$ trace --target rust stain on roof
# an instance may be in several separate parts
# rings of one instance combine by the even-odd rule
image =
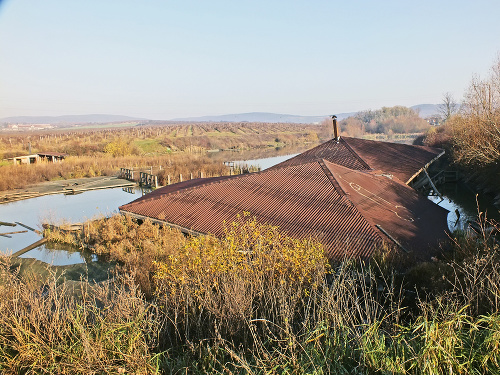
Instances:
[[[348,144],[344,138],[340,138],[340,141],[331,140],[302,153],[294,157],[276,165],[268,169],[275,169],[287,166],[298,165],[314,161],[318,161],[323,159],[351,169],[360,170],[369,170],[371,168]]]
[[[327,255],[332,258],[341,258],[345,255],[358,258],[367,258],[382,241],[381,235],[366,220],[342,191],[337,189],[318,161],[301,165],[233,177],[225,180],[186,188],[173,192],[165,190],[165,194],[161,194],[159,188],[157,196],[147,199],[140,199],[120,207],[120,211],[172,223],[187,229],[219,236],[223,235],[223,221],[231,222],[236,220],[238,214],[247,211],[260,222],[278,226],[285,233],[297,238],[316,238],[325,245]]]
[[[442,154],[442,150],[423,146],[418,146],[376,141],[347,137],[342,137],[339,141],[331,140],[281,163],[271,168],[278,168],[286,166],[295,165],[316,160],[324,159],[330,162],[355,170],[368,170],[372,169],[385,171],[394,175],[406,183],[427,164]]]
[[[368,258],[379,245],[390,236],[419,256],[427,258],[431,255],[429,247],[446,238],[446,211],[420,195],[397,178],[398,174],[404,179],[408,173],[412,173],[417,164],[392,174],[371,169],[369,164],[359,154],[370,155],[375,152],[372,144],[359,146],[356,141],[342,139],[338,142],[330,141],[267,170],[238,176],[191,180],[161,188],[120,208],[121,212],[166,223],[193,232],[222,236],[224,222],[232,222],[244,211],[248,212],[260,222],[278,226],[285,233],[296,238],[315,238],[324,245],[328,257],[339,260],[346,256],[354,258]],[[409,152],[407,148],[395,147],[378,142],[386,150],[381,162],[370,162],[387,167],[396,164],[396,160],[387,161],[393,153]],[[422,155],[420,161],[432,160],[438,151],[418,149],[413,152]]]
[[[379,171],[355,171],[324,161],[332,173],[334,177],[360,212],[372,225],[381,227],[406,248],[426,258],[431,257],[432,247],[437,243],[447,241],[447,217],[448,211],[422,196],[395,177]]]
[[[429,147],[368,140],[346,137],[346,141],[357,154],[370,165],[371,169],[380,170],[391,173],[405,183],[409,183],[409,180],[425,166],[443,154],[443,150]]]

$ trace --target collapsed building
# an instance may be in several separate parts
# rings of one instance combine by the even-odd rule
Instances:
[[[259,222],[277,226],[281,231],[294,238],[314,238],[323,244],[327,256],[333,260],[348,258],[368,259],[383,242],[395,243],[401,250],[414,254],[417,258],[428,259],[435,254],[439,244],[447,239],[447,211],[413,190],[408,184],[443,154],[442,150],[426,147],[375,141],[345,137],[340,138],[336,133],[333,139],[266,170],[242,175],[194,179],[160,188],[119,208],[122,213],[140,219],[148,218],[157,223],[171,226],[190,234],[210,234],[221,237],[224,233],[224,223],[236,221],[239,214],[247,211]]]

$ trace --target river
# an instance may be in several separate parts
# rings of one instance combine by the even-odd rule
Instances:
[[[90,191],[75,195],[65,195],[61,194],[44,196],[0,205],[0,221],[13,223],[19,222],[35,229],[41,229],[41,222],[48,222],[56,224],[81,222],[101,216],[107,216],[118,212],[118,207],[143,195],[141,189],[130,189],[114,188],[112,189]],[[44,245],[22,254],[22,258],[34,258],[53,265],[66,265],[86,262],[89,258],[79,252],[52,249]],[[0,236],[0,253],[9,254],[22,249],[38,240],[42,237],[29,229],[26,233],[13,234],[10,238]],[[18,225],[16,227],[0,226],[1,233],[25,230],[25,228]],[[134,192],[129,194],[126,190]]]

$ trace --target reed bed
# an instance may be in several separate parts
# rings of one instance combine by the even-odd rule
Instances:
[[[298,241],[285,236],[276,228],[256,223],[249,215],[243,215],[237,223],[228,224],[224,238],[205,237],[185,238],[177,231],[157,227],[147,221],[141,226],[128,218],[119,216],[88,223],[86,231],[62,240],[85,246],[122,264],[122,276],[112,283],[97,287],[100,292],[86,295],[86,305],[56,290],[57,280],[48,281],[44,294],[15,277],[4,267],[2,273],[4,296],[0,318],[1,341],[0,366],[26,371],[40,371],[43,362],[48,372],[75,373],[84,368],[89,373],[117,372],[159,373],[290,374],[360,374],[383,373],[414,374],[496,374],[500,366],[500,317],[497,304],[500,284],[497,270],[499,247],[493,234],[500,225],[483,219],[481,235],[456,234],[454,250],[440,260],[416,265],[394,252],[386,251],[364,264],[353,260],[330,264],[324,259],[321,245],[314,241]],[[50,321],[51,332],[72,332],[58,315],[62,312],[78,317],[79,305],[91,311],[85,321],[69,325],[78,327],[78,334],[57,335],[61,346],[55,347],[51,337],[36,324],[30,324],[31,316],[20,324],[16,316],[30,313]],[[86,337],[93,337],[92,345],[99,349],[99,360],[64,356],[58,352],[69,342],[83,354]],[[139,273],[148,277],[148,284],[136,278]],[[113,328],[107,325],[112,310]],[[141,265],[139,259],[142,255],[149,260]],[[145,294],[137,285],[147,286]]]
[[[29,165],[5,165],[0,168],[1,174],[9,177],[0,180],[0,191],[26,187],[28,185],[41,182],[61,179],[62,180],[76,178],[117,175],[120,168],[141,168],[154,167],[157,172],[160,167],[159,182],[162,186],[167,183],[167,176],[171,174],[171,183],[178,182],[181,174],[187,179],[191,173],[198,178],[201,171],[206,176],[215,176],[226,175],[230,173],[229,168],[224,165],[222,161],[216,162],[204,155],[179,153],[167,155],[150,157],[130,156],[123,156],[113,157],[104,155],[96,156],[69,157],[59,163],[51,163],[45,162]]]
[[[126,276],[120,277],[113,282],[97,285],[86,282],[81,282],[81,293],[79,297],[73,296],[73,291],[68,283],[59,283],[55,277],[45,281],[43,288],[35,279],[21,280],[8,269],[8,260],[2,257],[0,268],[2,298],[0,302],[0,373],[5,374],[77,374],[128,373],[147,374],[159,371],[157,361],[151,346],[154,342],[151,338],[157,329],[152,312],[132,278]]]

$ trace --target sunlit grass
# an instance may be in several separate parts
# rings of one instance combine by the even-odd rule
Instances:
[[[171,149],[162,145],[158,139],[147,139],[143,140],[136,140],[132,143],[136,146],[143,152],[141,153],[154,154],[166,154],[171,152]]]
[[[160,185],[167,184],[169,174],[171,183],[180,181],[179,174],[199,176],[202,171],[205,176],[220,176],[228,173],[228,169],[222,165],[223,159],[216,162],[204,156],[207,150],[218,149],[234,149],[243,150],[260,149],[279,146],[295,146],[308,144],[312,139],[318,141],[318,128],[310,125],[245,123],[246,124],[216,123],[212,124],[194,124],[146,126],[134,126],[123,128],[54,130],[53,132],[0,134],[0,154],[6,157],[26,154],[31,145],[32,152],[49,151],[63,152],[69,155],[63,162],[54,164],[44,163],[16,166],[3,161],[0,165],[0,174],[9,176],[9,179],[0,179],[0,191],[25,187],[31,184],[61,178],[65,179],[74,178],[115,175],[120,168],[131,168],[154,167],[163,171],[158,175]],[[277,137],[281,140],[278,144],[274,142]]]
[[[144,337],[149,349],[141,363],[151,366],[149,370],[162,372],[266,374],[272,373],[305,374],[397,373],[401,374],[498,373],[500,361],[500,321],[498,301],[500,277],[497,267],[500,249],[491,236],[457,238],[452,258],[419,266],[416,272],[425,268],[435,273],[430,279],[443,279],[441,285],[433,285],[429,279],[406,278],[399,267],[413,267],[411,260],[386,247],[367,264],[349,260],[329,266],[326,262],[320,245],[314,241],[297,241],[281,234],[277,228],[259,224],[249,216],[243,215],[238,222],[228,224],[223,238],[205,237],[184,237],[177,231],[158,227],[147,221],[141,225],[126,217],[117,216],[86,224],[88,228],[77,237],[63,239],[119,261],[124,273],[132,275],[150,297],[147,303],[151,315],[144,316],[132,326],[142,330],[135,337]],[[115,338],[122,341],[121,351],[125,353],[131,344],[126,333]],[[14,328],[3,325],[10,313],[6,310],[0,321],[0,334]],[[112,335],[128,331],[123,327],[115,334],[98,325],[97,329]],[[17,340],[13,334],[3,347],[8,349]],[[114,356],[102,358],[113,365]],[[484,221],[498,229],[498,223]],[[0,362],[8,357],[5,353],[0,355]],[[134,369],[128,361],[124,368]],[[108,344],[96,342],[97,348]]]

